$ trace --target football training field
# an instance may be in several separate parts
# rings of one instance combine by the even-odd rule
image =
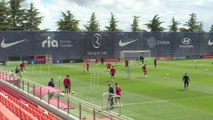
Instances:
[[[141,68],[142,64],[140,62],[132,61],[129,64],[131,69],[130,78],[127,80],[127,73],[125,67],[124,62],[116,63],[112,63],[116,69],[115,82],[114,80],[113,87],[116,82],[120,84],[122,91],[122,103],[123,105],[121,111],[122,115],[126,116],[135,120],[213,120],[213,59],[182,60],[162,61],[158,61],[158,65],[157,68],[154,67],[152,59],[145,59],[145,63],[147,64],[148,73],[148,77],[144,79]],[[102,94],[108,91],[108,83],[111,81],[110,74],[106,72],[106,65],[90,63],[90,73],[83,72],[83,63],[70,63],[68,64],[60,64],[26,65],[26,72],[22,74],[24,78],[40,84],[47,85],[50,79],[54,77],[55,87],[62,89],[64,89],[63,84],[63,80],[66,75],[69,74],[72,82],[72,91],[75,91],[77,97],[83,99],[99,106],[102,106]],[[190,80],[189,90],[183,90],[183,82],[182,78],[184,73],[188,73]],[[14,70],[16,65],[20,64],[22,62],[10,62],[10,64],[0,68],[6,70]],[[92,79],[96,79],[96,82],[92,82]],[[113,112],[119,112],[115,108]]]

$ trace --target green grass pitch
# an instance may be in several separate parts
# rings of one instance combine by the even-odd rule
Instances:
[[[130,79],[127,79],[126,71],[124,66],[124,62],[116,63],[112,63],[116,69],[115,82],[120,84],[122,91],[122,101],[123,105],[122,110],[122,115],[124,115],[135,120],[212,120],[213,118],[213,59],[182,60],[162,61],[158,61],[158,65],[157,68],[154,67],[152,59],[146,59],[145,61],[147,65],[148,73],[148,77],[144,79],[141,68],[142,64],[140,62],[130,61],[130,69],[131,67]],[[72,91],[75,91],[77,97],[85,100],[97,105],[101,106],[102,102],[102,93],[107,92],[108,90],[108,83],[111,79],[109,73],[106,72],[106,66],[100,64],[90,63],[90,72],[94,72],[99,73],[99,81],[95,85],[91,84],[91,73],[83,72],[83,63],[72,63],[68,64],[60,64],[26,65],[26,72],[22,74],[24,78],[40,84],[47,85],[50,78],[54,78],[55,86],[58,88],[63,89],[63,78],[69,73],[72,83]],[[190,83],[189,90],[184,90],[182,78],[184,73],[188,73],[191,80]],[[21,62],[12,62],[5,67],[1,67],[2,70],[14,70],[16,65]]]

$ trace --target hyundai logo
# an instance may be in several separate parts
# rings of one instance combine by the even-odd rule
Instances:
[[[181,42],[186,45],[190,44],[192,40],[189,38],[183,38]]]

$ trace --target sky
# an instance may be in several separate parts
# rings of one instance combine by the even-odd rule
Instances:
[[[38,26],[42,29],[48,29],[51,31],[56,31],[57,29],[56,22],[62,18],[62,12],[66,12],[66,11],[70,10],[75,17],[75,19],[80,20],[79,24],[80,29],[84,29],[84,25],[88,24],[92,13],[95,12],[97,20],[100,24],[101,30],[106,30],[105,26],[109,26],[109,22],[111,17],[111,11],[115,16],[118,21],[118,28],[122,30],[127,32],[131,31],[131,25],[133,20],[133,16],[140,16],[139,20],[139,27],[144,30],[148,30],[144,24],[148,23],[155,15],[159,15],[160,20],[164,22],[162,25],[168,32],[168,27],[171,23],[172,16],[180,23],[179,27],[183,27],[183,26],[190,18],[189,14],[194,13],[197,15],[197,20],[203,22],[204,26],[204,30],[207,32],[209,31],[210,27],[213,23],[213,15],[212,13],[213,9],[212,4],[213,6],[213,0],[24,0],[26,1],[21,5],[26,8],[29,7],[30,3],[33,3],[40,13],[40,16],[44,17],[40,26]]]

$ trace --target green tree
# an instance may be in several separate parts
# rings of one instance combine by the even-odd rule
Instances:
[[[210,32],[213,32],[213,25],[211,25],[210,30]]]
[[[197,20],[196,14],[194,13],[191,14],[190,15],[189,13],[190,17],[189,21],[184,24],[184,26],[188,27],[188,32],[197,32],[201,31],[202,27],[202,26]]]
[[[172,32],[178,32],[178,25],[180,24],[177,20],[176,22],[174,16],[171,21],[171,23],[173,24],[169,25],[169,31]]]
[[[32,2],[30,5],[30,9],[26,11],[25,16],[24,15],[25,22],[23,24],[23,29],[29,31],[35,31],[40,30],[38,26],[41,24],[42,17],[39,17],[40,12],[37,11],[39,10],[35,8]]]
[[[111,18],[109,26],[106,26],[107,31],[110,32],[117,32],[122,31],[117,28],[117,22],[118,22],[115,17],[113,13],[111,13]]]
[[[132,30],[132,32],[142,31],[141,30],[139,27],[139,18],[141,17],[137,16],[133,16],[133,23],[131,24]]]
[[[84,25],[84,27],[85,27],[87,32],[93,32],[100,31],[99,25],[100,27],[100,25],[96,19],[96,17],[95,12],[93,12],[91,17],[90,20],[90,22],[89,20],[87,25]]]
[[[65,12],[67,13],[62,12],[62,16],[63,18],[58,21],[57,22],[58,30],[61,31],[72,31],[79,32],[80,30],[78,26],[79,26],[79,20],[77,20],[75,19],[73,14],[69,11]]]
[[[148,21],[150,22],[144,25],[146,25],[149,30],[150,28],[150,31],[160,31],[160,32],[164,30],[163,26],[162,28],[161,25],[161,24],[164,22],[160,21],[160,17],[157,15],[155,15],[151,21]]]
[[[8,13],[7,9],[9,9],[5,6],[7,5],[5,1],[1,1],[0,4],[0,30],[9,30],[10,29],[9,26],[8,17]]]
[[[13,31],[14,30],[23,30],[23,27],[22,26],[24,22],[24,16],[23,18],[24,14],[24,9],[21,9],[21,3],[25,0],[10,0],[9,3],[10,4],[9,7],[10,5],[9,10],[9,23],[11,23],[10,25]]]

